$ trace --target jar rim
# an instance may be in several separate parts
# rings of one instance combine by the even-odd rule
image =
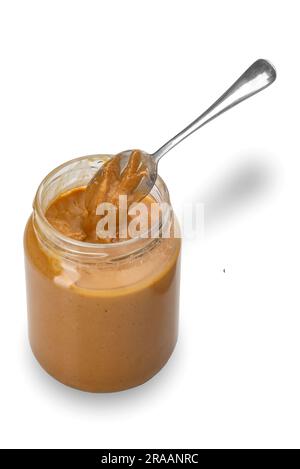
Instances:
[[[55,168],[47,174],[38,187],[33,203],[33,213],[34,227],[36,232],[36,223],[42,235],[44,241],[51,239],[53,244],[61,248],[74,254],[90,255],[94,257],[106,257],[115,253],[119,250],[126,249],[126,251],[132,247],[135,253],[134,245],[136,247],[139,241],[156,241],[153,237],[146,237],[141,236],[114,243],[94,243],[77,240],[66,236],[57,230],[47,219],[45,215],[45,211],[42,206],[42,197],[45,186],[51,182],[59,173],[69,166],[85,160],[89,163],[94,163],[100,160],[106,161],[115,155],[110,154],[94,154],[90,155],[82,156],[69,160]],[[153,196],[154,189],[158,189],[163,194],[164,202],[170,203],[168,188],[162,178],[158,174],[153,190],[149,193]],[[157,224],[156,228],[161,229],[162,225]],[[147,232],[151,232],[153,228],[152,226]],[[133,253],[131,250],[127,255]],[[143,233],[145,235],[146,231]]]

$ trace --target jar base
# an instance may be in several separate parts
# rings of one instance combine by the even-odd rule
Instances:
[[[125,386],[120,386],[122,385],[112,387],[108,386],[90,386],[80,385],[71,381],[65,380],[59,377],[49,370],[49,368],[43,364],[41,360],[38,357],[29,340],[31,350],[33,355],[37,362],[40,366],[47,374],[60,383],[68,387],[81,391],[89,393],[100,394],[109,393],[113,393],[125,391],[140,386],[144,384],[150,380],[162,370],[168,362],[172,355],[175,349],[177,343],[177,339],[168,355],[159,366],[155,369],[149,374],[142,379],[130,384]]]

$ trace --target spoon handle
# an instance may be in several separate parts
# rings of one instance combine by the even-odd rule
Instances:
[[[231,87],[213,104],[201,115],[183,130],[165,144],[151,156],[157,161],[165,154],[180,142],[198,129],[224,112],[269,86],[271,84],[276,80],[276,72],[274,68],[267,60],[259,59],[251,65]]]

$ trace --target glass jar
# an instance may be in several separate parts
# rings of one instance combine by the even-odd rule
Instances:
[[[45,212],[51,202],[59,195],[73,188],[85,186],[98,169],[111,156],[107,155],[93,155],[72,160],[55,169],[44,179],[38,189],[33,205],[33,213],[26,226],[24,238],[29,332],[29,338],[32,350],[39,363],[52,376],[67,385],[90,392],[106,392],[123,390],[144,383],[162,368],[169,358],[176,344],[178,329],[180,238],[173,235],[169,238],[159,237],[164,224],[177,223],[171,210],[166,220],[157,225],[157,237],[133,238],[116,243],[96,244],[82,242],[66,237],[50,225],[45,216]],[[155,201],[169,203],[168,190],[159,176],[151,194]]]

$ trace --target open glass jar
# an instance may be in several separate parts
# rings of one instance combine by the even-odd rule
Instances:
[[[177,224],[172,209],[167,218],[156,226],[157,235],[146,238],[135,238],[115,243],[96,244],[79,241],[66,237],[50,225],[45,216],[49,204],[59,195],[73,188],[85,186],[99,168],[110,156],[105,154],[74,159],[53,170],[42,182],[38,189],[33,206],[33,213],[26,226],[24,238],[29,331],[29,337],[32,351],[43,368],[54,377],[65,384],[85,391],[98,392],[118,391],[142,384],[160,370],[169,358],[176,344],[178,329],[178,321],[180,262],[180,238],[173,235],[167,238],[161,237],[162,223]],[[155,201],[169,203],[169,194],[163,181],[159,176],[151,194]]]

